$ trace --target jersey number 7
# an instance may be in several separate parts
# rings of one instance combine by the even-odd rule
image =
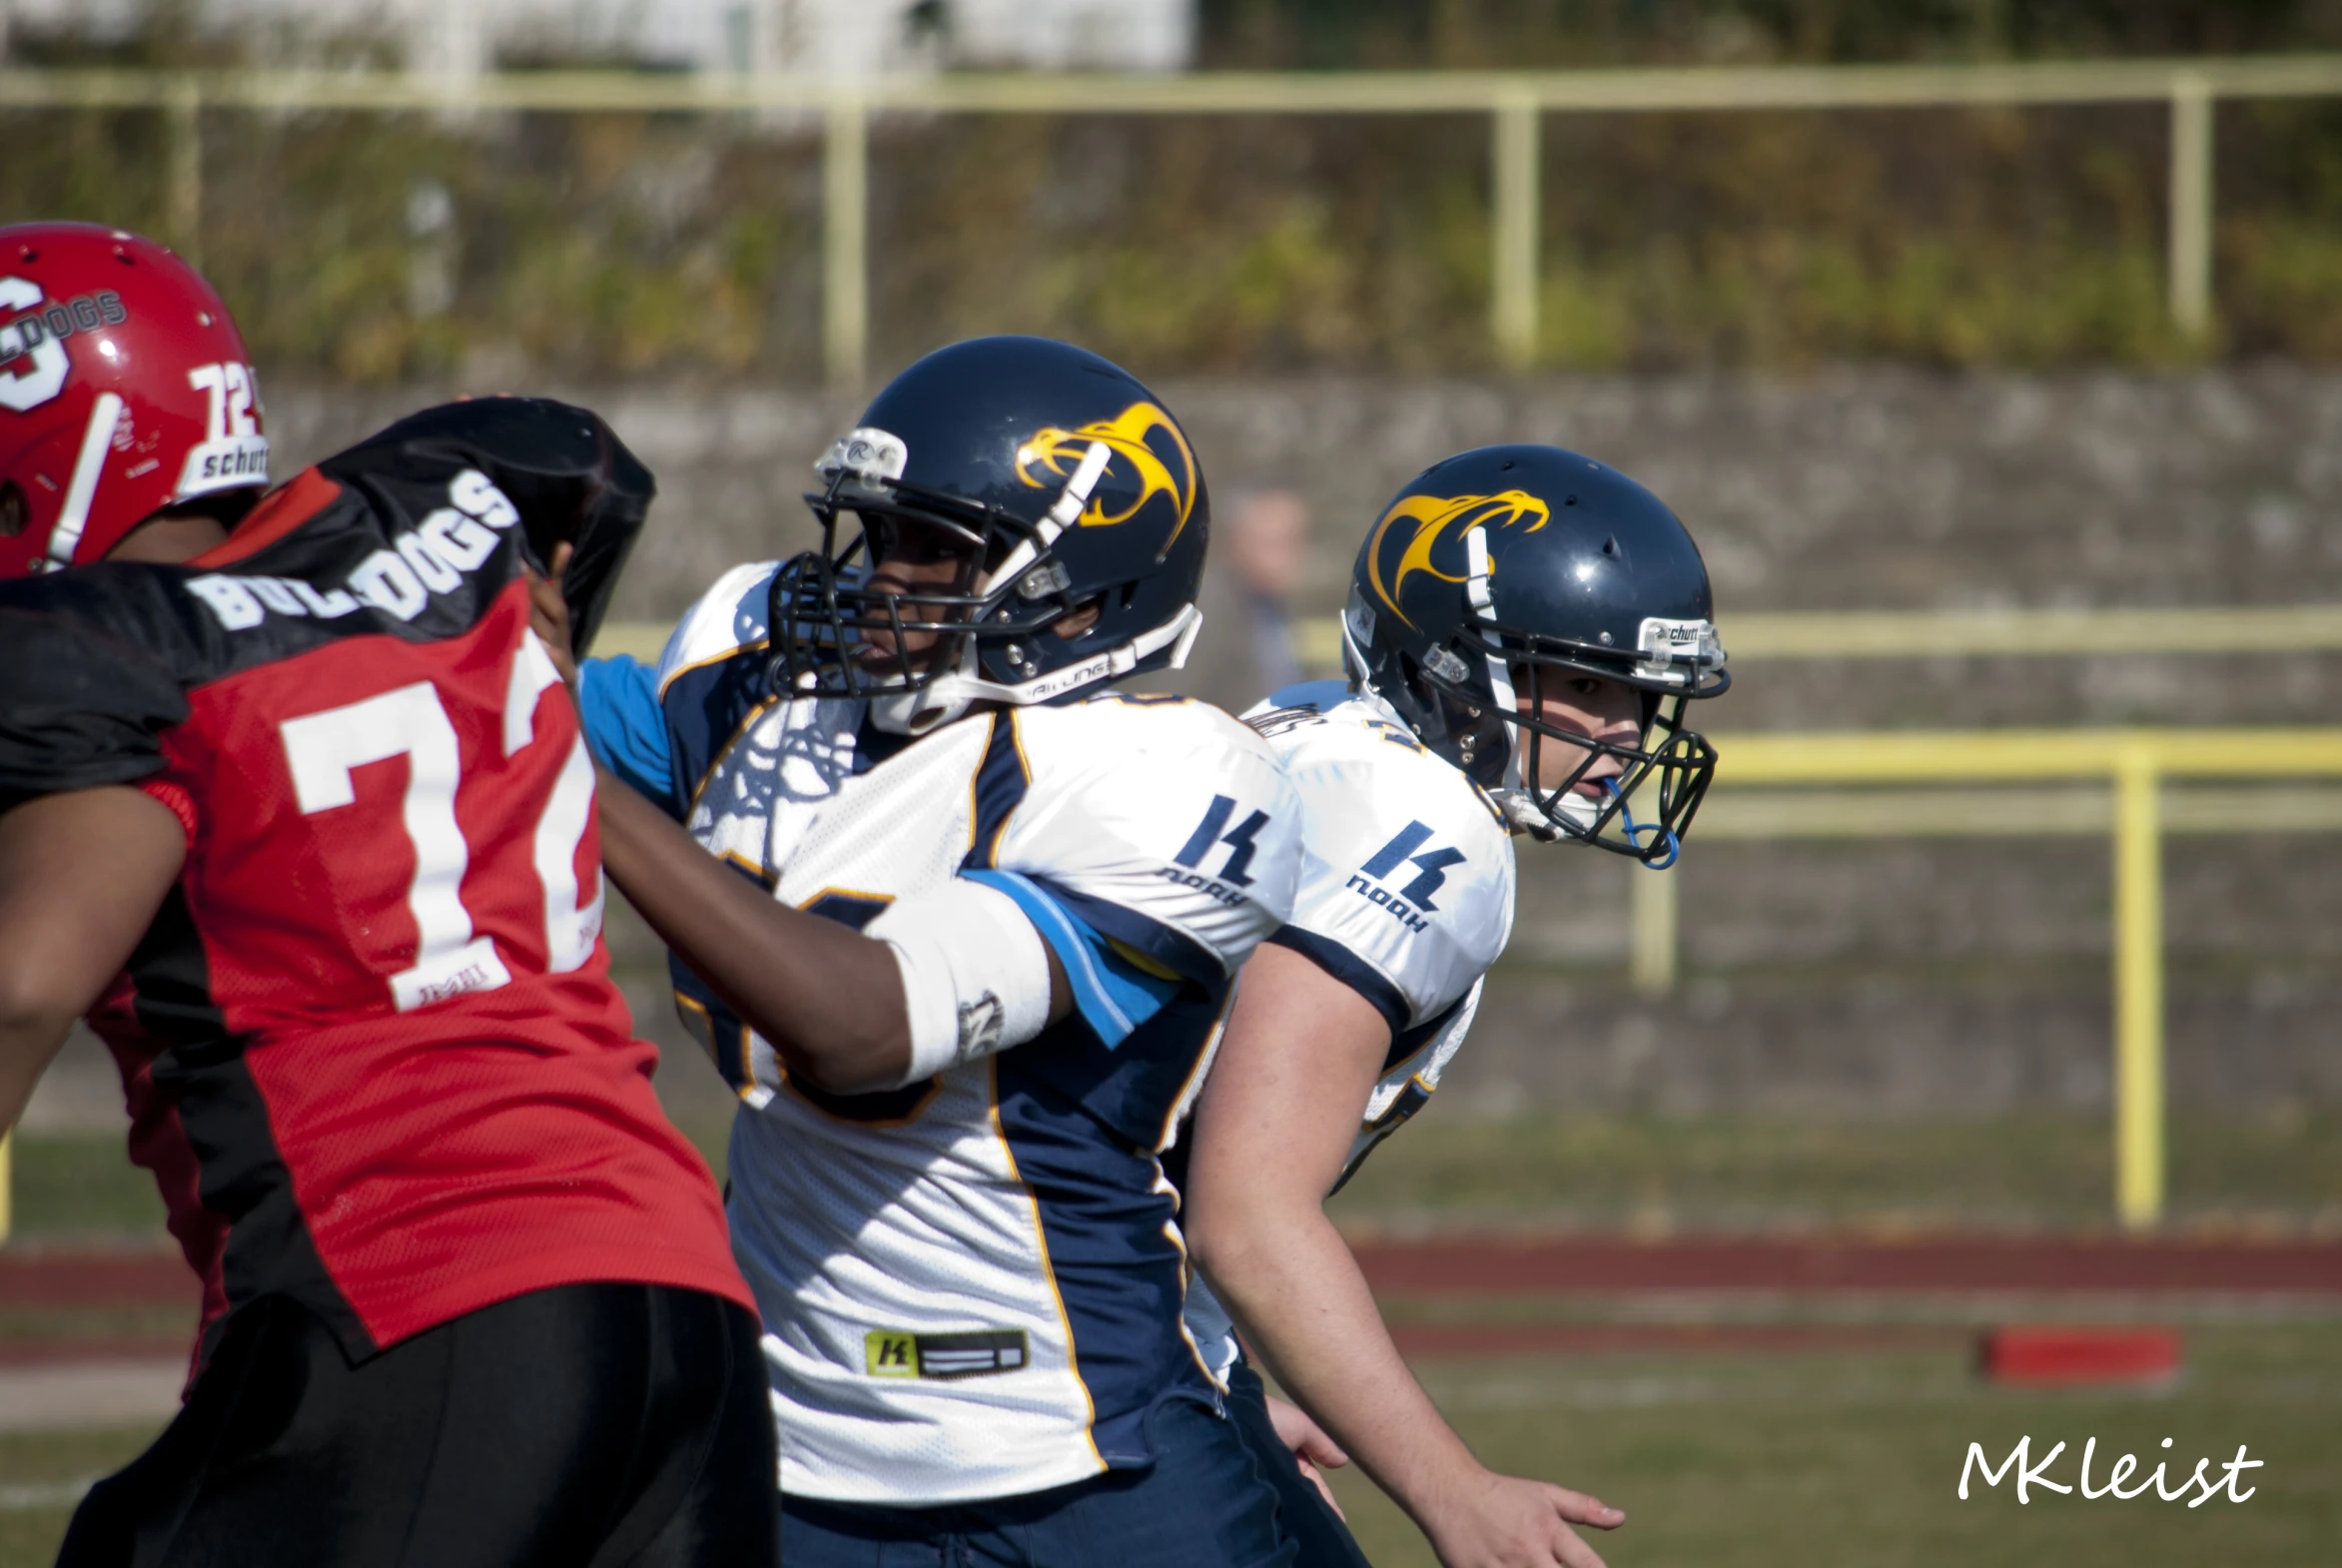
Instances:
[[[403,755],[410,764],[399,817],[415,858],[406,900],[418,937],[412,965],[389,978],[392,1001],[399,1013],[510,983],[511,977],[489,937],[475,937],[473,918],[460,897],[471,854],[456,819],[455,800],[462,776],[458,738],[436,687],[426,679],[353,703],[285,721],[280,728],[300,807],[306,816],[355,803],[354,770]],[[591,898],[581,902],[575,868],[577,850],[592,819],[594,769],[581,733],[575,739],[532,831],[532,859],[541,895],[548,972],[573,972],[590,958],[601,926],[605,891],[597,868]],[[536,699],[560,678],[534,633],[521,635],[502,711],[503,753],[508,758],[533,741]]]

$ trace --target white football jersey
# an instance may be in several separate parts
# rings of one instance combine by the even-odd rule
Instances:
[[[866,728],[862,702],[770,699],[762,683],[768,566],[733,572],[676,629],[658,677],[680,777],[694,780],[686,826],[700,842],[791,904],[862,926],[890,901],[934,889],[966,871],[1019,878],[1148,974],[1181,980],[1171,1000],[1111,1045],[1077,1013],[1034,1040],[898,1091],[841,1098],[792,1082],[769,1046],[678,967],[678,1002],[743,1099],[729,1154],[734,1251],[760,1302],[786,1493],[852,1502],[933,1503],[1034,1492],[1148,1460],[1145,1415],[1165,1397],[1213,1398],[1213,1383],[1181,1321],[1186,1258],[1160,1159],[1198,1084],[1243,959],[1290,915],[1300,862],[1298,803],[1267,742],[1219,710],[1181,699],[1121,696],[975,715],[911,742]]]
[[[1292,917],[1271,940],[1302,953],[1373,1003],[1391,1028],[1391,1045],[1341,1178],[1345,1182],[1372,1149],[1427,1103],[1470,1028],[1486,972],[1501,954],[1512,930],[1516,868],[1511,836],[1497,805],[1456,766],[1426,749],[1377,693],[1320,680],[1285,687],[1243,715],[1274,747],[1303,809],[1303,871]],[[1217,1375],[1236,1353],[1224,1313],[1199,1279],[1190,1288],[1188,1323]]]

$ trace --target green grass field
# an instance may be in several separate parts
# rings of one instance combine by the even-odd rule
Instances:
[[[1736,1568],[2158,1568],[2209,1563],[2295,1568],[2331,1561],[2342,1530],[2342,1324],[2192,1329],[2183,1384],[2166,1395],[2016,1392],[1981,1385],[1958,1353],[1822,1353],[1448,1360],[1419,1368],[1438,1402],[1489,1464],[1586,1488],[1630,1513],[1627,1526],[1597,1543],[1614,1568],[1731,1564]],[[1955,1496],[1967,1444],[1980,1442],[1995,1465],[2028,1433],[2036,1458],[2058,1439],[2069,1445],[2046,1475],[2071,1485],[2084,1439],[2098,1438],[2098,1485],[2111,1455],[2134,1452],[2150,1470],[2167,1435],[2182,1475],[2207,1453],[2218,1467],[2242,1443],[2267,1466],[2247,1476],[2259,1491],[2240,1505],[2221,1497],[2196,1509],[2148,1495],[2129,1502],[2040,1493],[2020,1507],[2011,1478]],[[1372,1561],[1390,1568],[1434,1564],[1431,1551],[1400,1512],[1360,1479],[1341,1475],[1336,1488]]]
[[[1334,1202],[1338,1218],[1355,1226],[1676,1230],[1817,1227],[2102,1230],[2111,1223],[2109,1136],[2103,1120],[2043,1116],[1971,1122],[1885,1123],[1569,1118],[1484,1121],[1427,1115],[1379,1151]],[[2342,1114],[2316,1113],[2248,1120],[2175,1116],[2168,1136],[2170,1223],[2182,1228],[2342,1231]],[[148,1177],[128,1166],[118,1138],[102,1137],[20,1137],[16,1167],[16,1224],[21,1236],[161,1233],[161,1208]],[[721,1178],[727,1123],[703,1113],[678,1119]]]
[[[154,1432],[144,1430],[0,1434],[0,1568],[45,1568],[52,1562],[71,1513],[71,1505],[62,1500],[60,1489],[121,1467],[151,1440]]]
[[[1613,1568],[2175,1568],[2214,1562],[2236,1568],[2307,1568],[2330,1560],[2342,1523],[2342,1324],[2193,1329],[2185,1381],[2168,1395],[2020,1394],[1979,1385],[1957,1353],[1717,1354],[1438,1361],[1421,1369],[1436,1398],[1489,1463],[1587,1488],[1629,1510],[1629,1525],[1599,1543]],[[1954,1496],[1968,1442],[1981,1442],[1995,1464],[2027,1433],[2037,1455],[2060,1438],[2070,1445],[2048,1476],[2070,1484],[2082,1440],[2097,1437],[2100,1481],[2109,1453],[2155,1455],[2167,1435],[2185,1472],[2204,1454],[2224,1461],[2241,1442],[2267,1465],[2248,1477],[2259,1490],[2243,1504],[2094,1500],[2038,1493],[2023,1507],[2012,1497],[2013,1479]],[[0,1502],[50,1483],[102,1473],[139,1450],[144,1432],[0,1437]],[[1434,1563],[1413,1527],[1369,1486],[1345,1475],[1336,1484],[1369,1556],[1385,1568]],[[0,1507],[0,1568],[49,1563],[69,1510],[53,1505]]]
[[[1333,1202],[1343,1223],[1364,1226],[1688,1231],[1831,1227],[2052,1231],[2103,1230],[2112,1226],[2110,1133],[2104,1120],[2039,1116],[1968,1122],[1871,1123],[1589,1117],[1487,1121],[1424,1116],[1383,1147]],[[2303,1114],[2248,1120],[2181,1116],[2168,1129],[2168,1222],[2178,1228],[2342,1230],[2342,1116]]]

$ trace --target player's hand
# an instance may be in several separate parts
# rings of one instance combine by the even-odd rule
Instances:
[[[1445,1568],[1603,1568],[1602,1558],[1570,1528],[1575,1523],[1609,1531],[1626,1522],[1624,1513],[1594,1498],[1548,1483],[1482,1471],[1477,1478],[1447,1494],[1437,1515],[1420,1521]]]
[[[545,645],[562,680],[575,692],[578,677],[571,637],[567,605],[560,588],[560,579],[573,552],[573,545],[563,542],[554,547],[550,563],[551,573],[548,577],[528,568],[531,627]]]
[[[1348,1465],[1348,1456],[1306,1413],[1290,1403],[1271,1395],[1264,1395],[1268,1415],[1279,1439],[1293,1454],[1300,1473],[1312,1483],[1337,1516],[1346,1522],[1346,1516],[1331,1492],[1322,1472]]]

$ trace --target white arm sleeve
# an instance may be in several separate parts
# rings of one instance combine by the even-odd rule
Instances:
[[[892,947],[902,976],[911,1040],[911,1062],[904,1083],[915,1083],[945,1070],[1032,1040],[1047,1024],[1052,996],[1048,946],[1027,916],[1005,892],[957,878],[943,888],[892,903],[863,930]]]

